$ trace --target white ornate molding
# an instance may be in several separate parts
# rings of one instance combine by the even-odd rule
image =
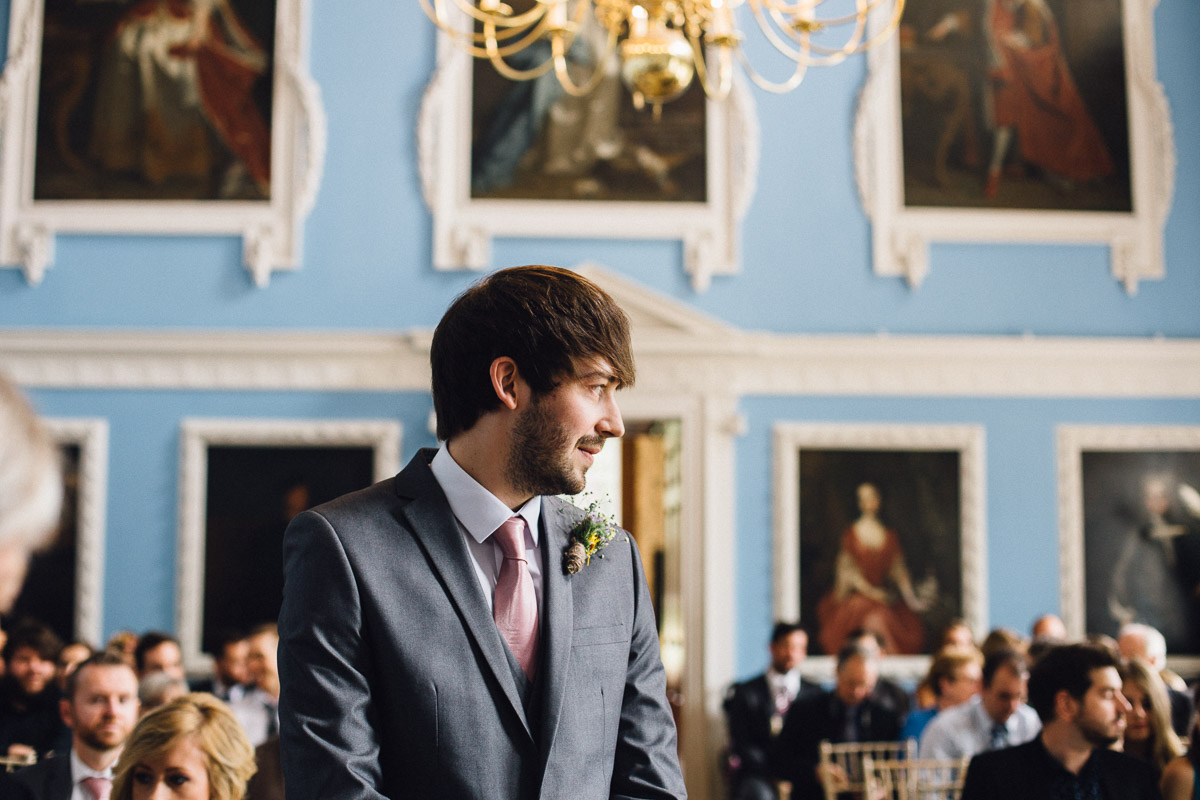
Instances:
[[[202,651],[205,532],[208,468],[208,450],[209,446],[316,447],[370,446],[374,449],[374,480],[382,480],[398,472],[401,425],[391,420],[291,420],[269,419],[208,419],[193,418],[183,420],[181,428],[181,466],[179,480],[179,527],[176,594],[176,629],[184,656],[185,666],[190,670],[202,671],[208,667]]]
[[[515,236],[644,239],[679,239],[683,241],[684,267],[696,292],[706,291],[714,276],[739,273],[741,224],[753,196],[759,156],[760,136],[752,93],[740,79],[725,102],[707,101],[708,201],[703,203],[472,199],[470,195],[471,136],[471,57],[439,39],[439,67],[424,96],[418,122],[418,150],[423,193],[433,216],[433,258],[435,269],[486,269],[491,266],[491,243],[494,238]]]
[[[58,445],[74,445],[80,449],[79,482],[77,493],[77,538],[74,624],[77,636],[92,642],[103,641],[103,614],[106,530],[106,509],[108,474],[108,420],[88,418],[44,418],[43,422]]]
[[[912,288],[919,287],[929,273],[929,243],[936,241],[981,242],[1097,243],[1109,245],[1112,275],[1133,295],[1140,280],[1163,278],[1165,269],[1163,236],[1174,193],[1176,155],[1170,112],[1164,90],[1156,78],[1153,18],[1157,0],[1122,0],[1122,19],[1128,108],[1133,212],[1035,211],[905,206],[900,101],[899,37],[891,37],[869,52],[869,75],[861,93],[854,133],[855,166],[860,199],[872,223],[873,267],[876,275],[903,277]]]
[[[799,450],[806,448],[833,448],[849,450],[956,450],[960,457],[960,516],[962,595],[962,615],[976,632],[988,629],[988,615],[984,432],[982,426],[962,425],[778,423],[774,428],[774,612],[777,619],[800,619],[800,561]],[[928,668],[927,656],[889,657],[885,666],[889,675],[920,678]],[[822,677],[833,676],[833,660],[831,656],[811,657],[805,668]]]
[[[271,144],[270,201],[191,201],[35,200],[33,196],[36,129],[44,0],[11,0],[9,54],[0,83],[0,266],[21,268],[31,286],[39,283],[54,260],[54,236],[60,232],[123,234],[240,235],[243,239],[243,263],[257,287],[266,287],[273,271],[297,269],[300,263],[304,221],[312,208],[322,175],[326,145],[326,120],[319,90],[307,69],[307,36],[309,0],[277,0]]]
[[[1200,397],[1200,341],[1155,338],[961,337],[878,335],[819,336],[746,333],[719,323],[695,337],[675,321],[658,319],[662,326],[639,329],[635,321],[634,339],[640,370],[638,386],[658,390],[704,393],[716,385],[736,395],[1014,397]],[[0,367],[26,387],[63,388],[256,389],[396,391],[428,391],[429,380],[428,347],[432,332],[378,333],[237,331],[10,330],[0,332]],[[624,304],[633,319],[642,312],[629,303]]]
[[[1060,584],[1062,616],[1070,636],[1082,636],[1087,632],[1082,455],[1084,451],[1200,451],[1200,426],[1060,425],[1057,429],[1058,506],[1060,547]],[[1170,657],[1170,667],[1182,674],[1200,673],[1200,657]]]

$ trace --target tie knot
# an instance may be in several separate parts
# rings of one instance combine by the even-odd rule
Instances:
[[[111,779],[102,777],[93,777],[84,778],[81,782],[86,792],[93,800],[109,800],[112,783]]]
[[[493,534],[506,559],[525,559],[525,545],[524,538],[525,522],[520,516],[514,516],[505,521]]]

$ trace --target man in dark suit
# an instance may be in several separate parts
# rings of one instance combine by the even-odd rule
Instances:
[[[1116,658],[1105,648],[1087,643],[1054,647],[1033,666],[1029,682],[1029,701],[1044,723],[1039,737],[1023,745],[981,754],[971,759],[961,800],[984,800],[1018,798],[1025,800],[1051,800],[1062,797],[1079,797],[1097,800],[1159,800],[1161,796],[1151,764],[1108,748],[1121,738],[1130,705],[1121,693],[1122,682]]]
[[[796,623],[777,622],[773,629],[769,647],[771,663],[765,673],[730,687],[724,702],[730,738],[731,795],[734,800],[772,800],[778,796],[768,762],[770,753],[789,707],[800,696],[821,691],[820,685],[801,677],[799,668],[807,654],[807,633]]]
[[[71,747],[69,752],[61,753],[18,771],[0,789],[0,795],[8,800],[72,800],[73,796],[91,800],[109,795],[99,793],[111,788],[113,768],[122,748],[138,719],[139,705],[137,693],[138,683],[135,673],[118,654],[102,651],[86,659],[67,679],[67,689],[60,705],[63,720],[71,730]]]
[[[881,701],[874,693],[879,671],[879,651],[850,641],[837,654],[836,683],[833,691],[811,694],[800,698],[791,705],[776,743],[773,762],[775,774],[791,782],[793,800],[818,800],[824,797],[819,775],[819,745],[822,740],[838,742],[898,741],[902,718],[890,705]]]
[[[437,327],[431,345],[432,386],[440,449],[420,451],[397,477],[297,515],[284,536],[285,589],[279,625],[280,713],[283,774],[290,800],[360,798],[552,799],[677,798],[685,797],[651,603],[638,550],[628,534],[552,496],[583,491],[586,472],[607,439],[625,431],[614,393],[635,378],[627,318],[606,293],[574,273],[550,267],[522,267],[493,273],[456,299]]]

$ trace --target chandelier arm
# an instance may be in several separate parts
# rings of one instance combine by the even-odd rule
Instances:
[[[732,57],[730,51],[733,47],[728,45],[710,47],[706,49],[702,48],[699,42],[689,36],[689,42],[693,51],[694,63],[697,76],[705,93],[711,98],[718,100],[723,100],[727,98],[732,88]],[[715,87],[710,83],[710,73],[707,66],[709,60],[708,55],[716,51],[718,63],[717,76],[718,81]]]
[[[517,69],[510,66],[502,59],[510,48],[498,48],[494,39],[488,39],[485,56],[500,75],[514,81],[526,81],[538,78],[547,73],[553,66],[553,60],[548,58],[537,66],[529,69]],[[511,53],[521,50],[535,38],[540,38],[540,32],[536,31],[521,42],[512,46]]]
[[[791,60],[799,63],[806,63],[810,60],[808,34],[803,32],[797,32],[798,35],[793,35],[791,27],[774,7],[768,7],[765,16],[762,3],[751,0],[750,5],[751,11],[760,30],[770,43],[780,52]],[[788,40],[800,45],[799,50],[793,47]],[[781,31],[786,32],[786,38],[780,35]],[[746,64],[744,56],[741,60]]]
[[[895,0],[857,0],[858,8],[855,12],[841,16],[822,19],[812,16],[811,21],[822,28],[839,27],[853,22],[873,12],[877,8]],[[792,4],[773,4],[783,13],[794,16],[805,16],[804,12],[813,12],[818,4],[803,2]]]
[[[769,37],[778,49],[790,58],[796,60],[795,50],[779,46],[778,33],[810,51],[806,57],[812,66],[831,66],[842,62],[846,56],[869,49],[891,35],[900,22],[906,0],[859,0],[857,14],[823,20],[812,20],[821,29],[839,27],[854,23],[854,31],[841,47],[831,47],[810,41],[811,32],[797,29],[789,23],[787,17],[815,7],[811,4],[776,5],[767,1],[768,13],[775,23],[777,30],[776,37]],[[887,1],[894,4],[889,22],[876,35],[863,39],[868,16]],[[760,17],[756,14],[765,33]]]
[[[581,97],[589,94],[596,88],[607,73],[607,65],[616,47],[618,36],[617,30],[609,30],[605,49],[598,60],[595,69],[583,85],[578,85],[571,79],[567,67],[566,53],[569,48],[569,44],[564,44],[561,37],[555,36],[552,40],[552,59],[555,75],[565,91],[572,96]]]
[[[740,47],[737,52],[739,60],[750,79],[760,88],[766,91],[777,94],[784,94],[794,89],[803,81],[809,65],[808,61],[798,61],[792,75],[784,82],[775,82],[763,77],[752,65]]]
[[[468,33],[442,19],[432,16],[432,10],[427,0],[420,0],[423,8],[440,30],[457,46],[465,50],[472,56],[478,58],[489,58],[489,50],[479,45],[486,45],[488,38],[487,33]],[[499,44],[525,35],[529,40],[540,36],[546,25],[540,24],[532,32],[527,28],[522,30],[512,29],[495,32],[492,38]],[[508,44],[501,48],[501,55],[509,55],[527,45],[523,41],[517,45]]]
[[[499,11],[490,11],[482,10],[470,0],[454,0],[455,5],[468,17],[475,22],[482,24],[491,23],[502,28],[525,28],[547,15],[546,7],[541,3],[535,3],[531,9],[520,14],[513,15]]]

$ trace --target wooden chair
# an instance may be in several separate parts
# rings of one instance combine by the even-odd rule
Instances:
[[[876,762],[891,759],[911,759],[916,757],[916,742],[912,738],[904,741],[831,743],[827,740],[820,741],[819,749],[819,772],[826,800],[838,800],[839,796],[849,795],[862,798],[865,789],[863,760],[868,756]]]
[[[26,756],[0,756],[0,767],[3,767],[3,771],[10,773],[15,771],[20,768],[34,764],[37,760],[36,755],[32,753]]]
[[[892,758],[876,759],[868,754],[862,760],[865,785],[864,800],[957,800],[961,795],[969,757],[954,759],[902,759]]]

